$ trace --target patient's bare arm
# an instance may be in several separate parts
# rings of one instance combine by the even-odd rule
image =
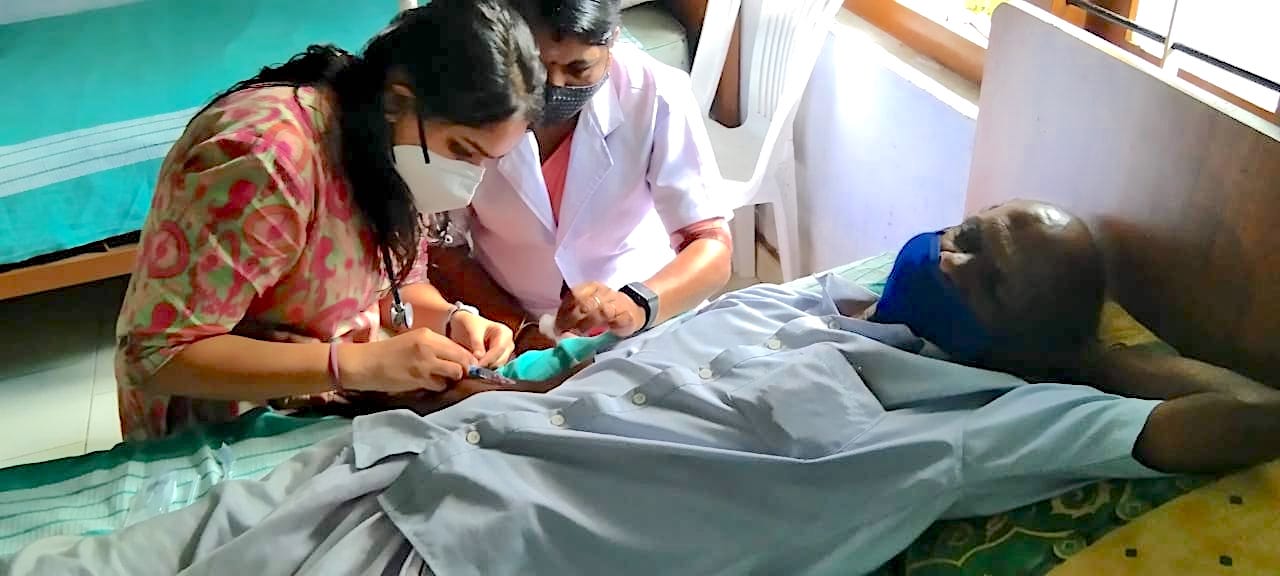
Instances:
[[[1187,358],[1148,353],[1134,349],[1104,352],[1091,363],[1090,383],[1101,390],[1126,396],[1165,400],[1152,413],[1134,447],[1133,456],[1145,465],[1157,470],[1176,473],[1199,473],[1229,471],[1280,458],[1280,392],[1232,371]]]
[[[1102,351],[1094,354],[1084,378],[1090,385],[1103,391],[1130,397],[1167,400],[1197,393],[1211,392],[1224,394],[1248,401],[1260,401],[1280,395],[1280,391],[1227,369],[1189,358],[1126,348],[1126,349]]]
[[[1280,402],[1274,398],[1250,402],[1221,392],[1202,392],[1187,395],[1163,402],[1153,410],[1133,449],[1135,459],[1153,469],[1174,473],[1197,473],[1220,472],[1244,468],[1280,458]]]

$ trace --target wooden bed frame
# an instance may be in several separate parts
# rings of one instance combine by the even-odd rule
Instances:
[[[0,273],[0,300],[8,299],[129,274],[134,264],[138,250],[137,243],[114,247],[103,245],[97,249],[54,261],[26,266]]]
[[[1012,197],[1053,201],[1086,218],[1107,254],[1110,287],[1115,298],[1143,323],[1187,355],[1234,368],[1273,385],[1280,382],[1280,128],[1137,57],[1024,2],[1014,0],[995,11],[981,95],[974,154],[966,206],[970,213]]]

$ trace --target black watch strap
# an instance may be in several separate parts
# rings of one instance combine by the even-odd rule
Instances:
[[[645,316],[644,325],[636,332],[642,332],[653,326],[658,309],[658,295],[641,282],[634,282],[621,288],[619,292],[629,297],[638,306],[645,311]]]

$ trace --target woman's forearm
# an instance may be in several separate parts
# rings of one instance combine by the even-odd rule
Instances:
[[[715,294],[727,284],[731,273],[731,249],[718,239],[703,238],[693,242],[683,249],[673,261],[644,283],[659,296],[659,309],[654,324],[663,322],[690,309]]]
[[[430,282],[447,300],[459,300],[477,307],[485,318],[506,325],[514,332],[519,332],[529,316],[516,299],[506,292],[478,262],[469,256],[466,248],[432,247],[429,258],[432,266],[430,270]]]
[[[213,400],[242,401],[262,401],[275,398],[321,393],[330,389],[328,366],[329,345],[324,343],[289,343],[269,342],[228,334],[204,339],[191,344],[175,356],[143,384],[149,391],[163,394]]]

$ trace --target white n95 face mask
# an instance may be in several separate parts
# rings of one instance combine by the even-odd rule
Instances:
[[[395,145],[393,149],[394,167],[409,188],[417,210],[425,216],[460,209],[469,205],[484,174],[484,168],[462,161],[435,154],[428,164],[425,148],[415,145]]]

